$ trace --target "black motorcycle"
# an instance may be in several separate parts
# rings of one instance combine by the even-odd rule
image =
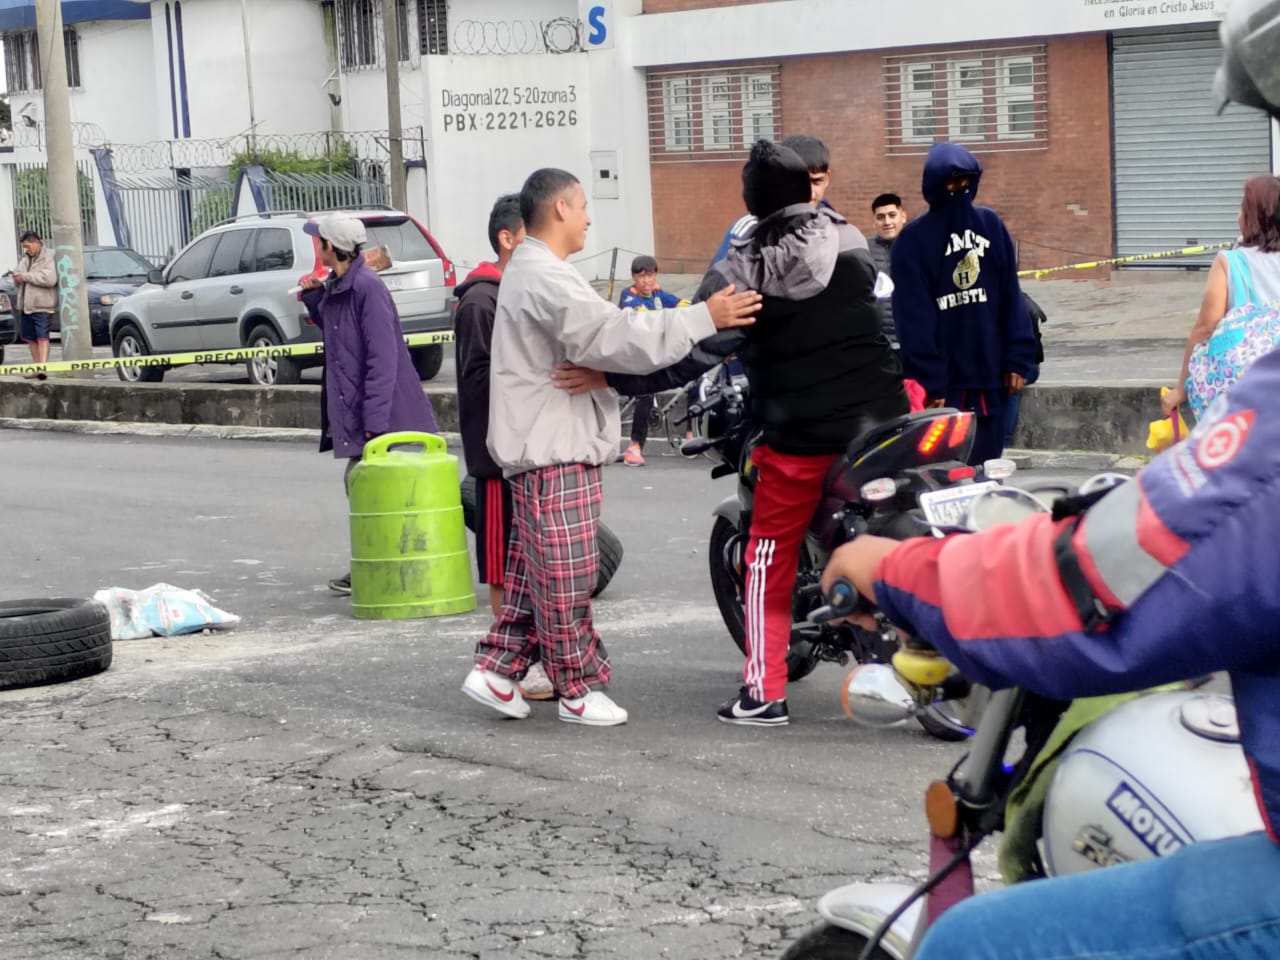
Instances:
[[[790,682],[806,677],[820,662],[849,663],[887,662],[899,646],[896,631],[885,622],[877,632],[850,624],[813,624],[807,616],[823,604],[819,580],[831,551],[854,535],[866,532],[905,540],[959,524],[970,502],[1014,471],[1011,461],[990,461],[981,471],[965,464],[973,442],[973,414],[945,408],[909,414],[872,428],[851,443],[846,454],[836,460],[828,475],[824,494],[802,546],[792,603],[792,631],[787,663]],[[711,477],[737,476],[737,491],[718,505],[708,547],[712,590],[726,626],[743,655],[747,654],[744,602],[746,552],[757,472],[751,455],[762,441],[763,430],[751,419],[748,381],[721,365],[687,387],[689,421],[696,424],[699,435],[681,445],[685,456],[705,455],[715,463]],[[972,733],[962,720],[962,705],[943,704],[919,713],[916,718],[928,733],[942,740],[962,740]]]

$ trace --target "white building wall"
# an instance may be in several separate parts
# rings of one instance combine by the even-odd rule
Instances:
[[[329,124],[329,103],[323,84],[328,74],[321,14],[314,0],[259,0],[249,4],[250,39],[256,120],[259,134],[291,134],[326,131]],[[250,112],[240,0],[180,0],[191,138],[198,139],[223,138],[249,132]],[[176,88],[179,116],[182,108],[177,56],[177,2],[158,0],[151,5],[153,74],[156,81],[158,126],[165,138],[173,136],[171,93]],[[169,56],[170,32],[175,54],[173,88],[170,83]],[[170,15],[166,30],[166,7]]]
[[[102,118],[111,116],[114,127],[110,137],[121,142],[143,142],[156,139],[155,114],[156,93],[150,68],[152,39],[149,24],[145,21],[86,22],[77,26],[82,88],[71,92],[72,121],[102,125]]]
[[[959,4],[943,0],[884,3],[880,0],[778,0],[774,2],[649,15],[634,19],[628,38],[633,63],[640,66],[704,63],[1016,38],[1141,29],[1214,22],[1224,14],[1228,0],[1140,0],[1100,3],[1095,0],[985,0],[981,3]]]
[[[411,209],[426,201],[429,225],[449,254],[465,268],[493,257],[485,229],[492,203],[500,194],[518,191],[527,175],[541,166],[563,167],[578,176],[586,187],[593,224],[586,249],[574,259],[590,277],[607,275],[612,247],[649,251],[653,244],[648,158],[647,109],[643,73],[629,66],[623,46],[578,53],[554,54],[422,56],[418,66],[401,64],[402,119],[406,128],[421,125],[427,130],[427,177],[410,181],[415,192],[424,184],[428,197],[410,196]],[[496,24],[537,23],[556,17],[578,20],[580,0],[477,0],[450,5],[450,40],[475,36],[482,23],[491,41],[504,36],[513,44],[520,33],[496,33]],[[365,69],[343,75],[344,118],[349,130],[386,127],[385,72]],[[616,156],[617,198],[593,197],[593,152]],[[641,0],[613,0],[610,29],[625,30],[627,19],[641,11]]]
[[[121,132],[109,134],[122,143],[156,139],[151,117],[154,113],[155,91],[151,66],[151,30],[147,21],[119,21],[76,24],[81,86],[70,91],[71,118],[74,123],[94,124],[105,131],[104,120]],[[15,122],[22,111],[40,123],[44,120],[43,91],[16,93],[9,98]]]

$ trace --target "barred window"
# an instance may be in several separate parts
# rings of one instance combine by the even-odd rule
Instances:
[[[954,51],[917,52],[885,58],[885,110],[888,123],[888,153],[893,154],[923,154],[935,141],[950,140],[984,151],[1046,149],[1048,145],[1048,103],[1045,46],[1041,44]]]
[[[781,127],[779,68],[775,65],[756,65],[683,70],[651,71],[647,77],[651,159],[655,162],[726,160],[743,158],[756,139],[776,137]]]
[[[408,0],[396,0],[395,10],[397,23],[398,57],[400,62],[410,62],[412,45],[409,30]]]
[[[9,93],[34,92],[42,89],[42,83],[37,35],[35,31],[7,32],[3,36],[3,46],[6,70],[7,89]],[[72,88],[81,88],[81,75],[78,51],[78,35],[73,27],[66,27],[63,34],[68,86]]]
[[[427,55],[443,55],[448,53],[447,0],[417,0],[418,43],[419,53]]]
[[[380,5],[376,0],[338,0],[338,17],[340,33],[341,66],[345,69],[355,69],[379,66],[381,61],[378,50],[382,33],[379,29]]]

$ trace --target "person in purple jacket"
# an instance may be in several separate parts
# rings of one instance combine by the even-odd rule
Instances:
[[[349,215],[333,214],[306,224],[304,231],[318,238],[320,260],[332,273],[323,282],[312,275],[302,279],[302,301],[324,335],[325,362],[321,396],[321,453],[332,448],[335,458],[346,458],[345,486],[366,442],[381,434],[399,431],[435,432],[438,426],[403,338],[399,317],[388,289],[361,254],[367,237],[363,221]],[[351,594],[350,572],[328,582],[335,593]]]

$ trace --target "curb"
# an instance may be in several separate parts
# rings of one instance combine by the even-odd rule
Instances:
[[[140,437],[205,439],[212,440],[242,440],[266,442],[292,442],[318,444],[320,436],[319,429],[250,427],[203,424],[182,424],[127,422],[102,422],[82,420],[0,418],[0,429],[53,432],[89,435],[122,435]],[[450,448],[461,446],[460,434],[441,430],[437,435],[445,439]]]
[[[128,422],[103,422],[74,420],[0,418],[0,429],[52,432],[88,435],[123,436],[274,442],[318,443],[320,431],[313,429],[279,428]],[[1148,458],[1089,451],[1036,450],[1009,448],[1004,455],[1014,461],[1019,470],[1060,470],[1137,472],[1146,464]],[[442,431],[437,434],[445,439],[450,448],[460,448],[461,440],[459,433]]]

